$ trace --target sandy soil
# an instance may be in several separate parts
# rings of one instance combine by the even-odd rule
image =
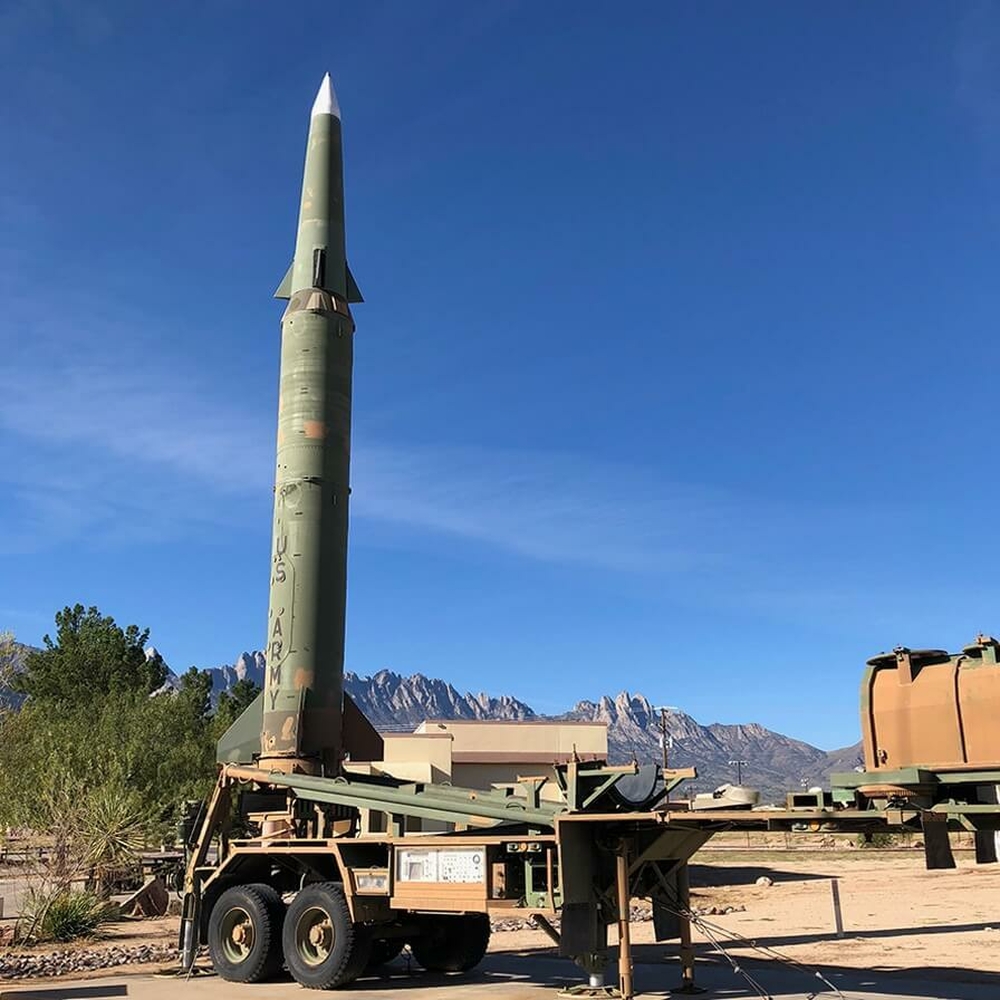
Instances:
[[[959,853],[957,870],[926,872],[921,851],[768,850],[752,852],[731,849],[702,851],[691,869],[694,907],[745,906],[745,911],[703,918],[712,924],[811,967],[912,971],[937,979],[962,980],[1000,971],[1000,865],[977,867],[968,852]],[[110,925],[100,942],[82,942],[78,948],[176,942],[177,918]],[[524,930],[495,933],[490,950],[494,952],[549,951],[552,943],[541,931]],[[651,923],[633,924],[633,939],[639,961],[675,960],[676,944],[653,944]],[[845,937],[835,938],[830,879],[839,878]],[[710,957],[714,948],[704,933],[696,930],[695,939],[700,957]],[[747,944],[724,943],[728,951],[741,958],[758,954]],[[755,885],[761,875],[774,880],[772,885]],[[149,965],[129,968],[149,972]]]
[[[956,870],[927,872],[923,865],[923,852],[870,851],[760,852],[706,850],[699,854],[691,872],[694,908],[745,906],[746,911],[705,917],[705,921],[811,967],[915,971],[927,976],[957,980],[978,978],[983,973],[1000,973],[1000,866],[976,866],[970,854],[961,853]],[[655,953],[674,959],[676,944],[654,945],[651,923],[636,923],[631,930],[637,958],[652,960]],[[518,931],[495,935],[490,950],[515,950],[548,947],[549,941],[538,931]],[[845,937],[836,939],[831,890],[832,878],[838,877]],[[741,958],[761,955],[747,944],[730,943],[721,933],[712,932],[730,953]],[[695,929],[694,938],[700,958],[713,954],[713,946],[705,934]],[[754,884],[762,875],[774,881],[769,887]]]
[[[834,856],[801,855],[770,861],[772,887],[737,885],[736,871],[753,876],[760,861],[749,860],[727,870],[718,863],[692,874],[722,876],[731,887],[704,889],[706,900],[715,894],[739,896],[747,911],[708,919],[739,934],[776,948],[803,963],[877,969],[965,969],[977,972],[1000,972],[1000,870],[997,865],[976,866],[971,855],[958,858],[960,867],[950,871],[925,871],[922,850],[909,855],[856,852]],[[830,878],[839,878],[845,938],[835,939]]]

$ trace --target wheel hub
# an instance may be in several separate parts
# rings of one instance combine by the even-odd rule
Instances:
[[[334,945],[335,933],[332,921],[328,913],[319,907],[312,907],[303,912],[296,927],[296,945],[299,956],[309,965],[319,965],[329,957]]]
[[[235,964],[245,961],[251,953],[255,943],[256,933],[252,918],[249,912],[240,907],[234,907],[225,914],[222,921],[221,932],[223,951],[227,959]]]
[[[312,944],[316,946],[329,946],[329,939],[332,928],[326,923],[318,923],[311,927],[309,933],[309,939]]]

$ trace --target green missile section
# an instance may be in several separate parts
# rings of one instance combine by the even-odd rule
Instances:
[[[303,180],[295,254],[289,269],[275,293],[276,298],[290,299],[294,291],[310,287],[322,287],[349,303],[362,302],[362,297],[347,265],[345,249],[344,194],[342,163],[342,129],[339,106],[327,73],[313,105]]]
[[[281,322],[280,383],[266,666],[260,760],[275,769],[331,774],[339,772],[341,756],[353,350],[354,324],[347,301],[361,299],[346,267],[340,111],[327,75],[313,105],[306,155],[295,254],[291,269],[277,292],[289,300]]]

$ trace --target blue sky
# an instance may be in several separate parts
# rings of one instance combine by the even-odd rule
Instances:
[[[953,647],[1000,625],[992,567],[1000,553],[991,485],[997,423],[992,377],[1000,351],[1000,6],[989,4],[866,4],[470,3],[100,3],[83,0],[8,0],[0,10],[0,448],[0,623],[37,643],[59,606],[79,601],[145,626],[174,668],[221,663],[263,644],[280,305],[269,297],[290,260],[308,110],[323,72],[331,69],[344,113],[350,259],[367,301],[356,310],[355,441],[348,668],[439,675],[466,689],[513,693],[544,712],[626,688],[710,721],[756,721],[829,748],[857,738],[857,688],[864,658],[899,643]]]

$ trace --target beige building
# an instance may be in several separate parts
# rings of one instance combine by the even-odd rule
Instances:
[[[489,789],[493,786],[514,783],[521,777],[545,777],[549,780],[542,790],[543,798],[558,798],[554,764],[568,762],[576,754],[580,760],[604,760],[607,756],[607,727],[602,723],[533,721],[528,722],[429,720],[420,725],[409,739],[448,740],[451,783],[462,787]],[[396,737],[385,736],[386,758]]]
[[[386,774],[404,780],[419,782],[449,783],[455,786],[486,790],[498,786],[514,784],[520,778],[534,777],[547,779],[541,790],[541,798],[557,801],[562,798],[555,776],[555,765],[575,758],[586,761],[607,760],[607,726],[602,722],[427,720],[412,733],[382,733],[382,759],[348,766],[364,773]],[[441,830],[440,825],[425,821],[423,830]]]

